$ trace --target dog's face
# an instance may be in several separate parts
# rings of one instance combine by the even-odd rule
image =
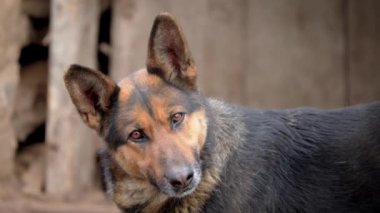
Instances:
[[[119,166],[132,178],[136,178],[154,186],[160,191],[171,197],[182,197],[195,190],[201,179],[201,168],[200,153],[204,145],[207,131],[207,122],[206,113],[202,103],[203,101],[196,88],[196,69],[181,30],[172,17],[166,14],[161,14],[156,18],[151,32],[148,49],[147,68],[137,71],[117,84],[101,73],[78,65],[71,66],[65,75],[65,82],[70,95],[81,116],[86,124],[100,133],[108,143],[111,152]]]

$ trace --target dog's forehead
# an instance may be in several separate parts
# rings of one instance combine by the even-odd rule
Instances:
[[[135,86],[135,84],[140,85],[150,86],[152,87],[157,86],[160,84],[161,80],[158,76],[147,73],[149,72],[145,69],[141,69],[129,75],[125,78],[118,82],[118,86],[122,89],[120,90],[127,90],[134,89],[130,87],[133,86]]]
[[[190,114],[195,111],[200,109],[201,105],[196,94],[188,91],[182,90],[161,79],[160,77],[154,74],[150,74],[144,69],[136,72],[119,82],[120,92],[119,91],[118,103],[119,119],[125,118],[130,119],[134,118],[137,114],[141,115],[145,114],[161,120],[163,119],[167,120],[167,115],[176,111],[182,111]],[[144,111],[144,113],[140,112]]]
[[[157,104],[165,101],[165,105],[168,106],[172,105],[176,103],[184,103],[183,99],[186,97],[185,93],[172,86],[169,86],[167,82],[163,81],[159,76],[153,74],[149,74],[146,69],[141,69],[132,74],[118,83],[120,89],[119,98],[119,102],[134,105],[136,104],[145,105]]]
[[[141,90],[151,90],[160,86],[161,82],[161,80],[158,76],[154,75],[148,73],[146,69],[142,69],[135,72],[123,79],[118,83],[118,85],[120,89],[119,101],[126,102],[129,100],[131,96],[135,93],[137,89]]]
[[[160,86],[161,82],[162,84],[162,79],[156,75],[152,74],[151,74],[145,69],[140,69],[132,74],[131,77],[133,81],[136,85],[147,87],[155,87]]]

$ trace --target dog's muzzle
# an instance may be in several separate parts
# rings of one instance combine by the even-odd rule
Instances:
[[[199,183],[201,179],[201,172],[200,168],[197,164],[196,166],[188,166],[174,167],[167,170],[163,178],[155,183],[152,183],[157,186],[160,191],[164,193],[170,197],[176,197],[178,198],[183,197],[191,193],[195,190]]]

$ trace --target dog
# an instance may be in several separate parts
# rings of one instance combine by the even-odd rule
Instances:
[[[108,191],[114,201],[123,212],[335,212],[380,212],[380,102],[358,105],[340,109],[324,110],[312,108],[303,108],[275,110],[249,109],[202,96],[196,84],[197,70],[181,28],[170,14],[162,13],[156,17],[150,34],[146,67],[134,73],[117,83],[98,71],[78,65],[72,65],[65,74],[64,81],[71,99],[84,122],[106,140],[107,148],[101,159]]]

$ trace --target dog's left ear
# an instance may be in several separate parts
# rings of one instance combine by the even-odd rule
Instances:
[[[162,13],[156,17],[151,31],[148,48],[147,68],[149,73],[156,74],[166,81],[178,87],[192,90],[196,90],[196,68],[192,57],[181,29],[172,16],[166,13]]]
[[[112,106],[112,97],[118,93],[119,88],[114,81],[113,81],[108,77],[100,72],[89,68],[78,65],[72,65],[64,75],[64,79],[66,87],[72,100],[83,120],[88,126],[100,132],[103,116],[109,112]]]

